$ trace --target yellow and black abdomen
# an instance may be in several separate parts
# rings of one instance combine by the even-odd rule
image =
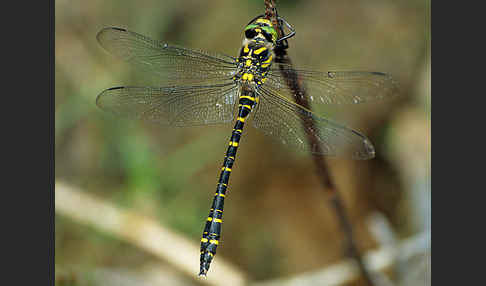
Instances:
[[[254,92],[246,89],[239,98],[239,103],[238,116],[235,123],[224,160],[212,205],[206,222],[201,241],[200,256],[200,271],[199,275],[206,275],[217,248],[220,242],[224,201],[227,191],[230,176],[235,159],[237,150],[241,137],[245,121],[258,100],[255,96]]]

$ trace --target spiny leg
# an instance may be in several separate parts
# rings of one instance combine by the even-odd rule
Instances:
[[[224,201],[231,171],[235,158],[242,132],[245,120],[247,118],[256,102],[256,100],[251,91],[246,95],[240,96],[238,116],[235,124],[223,164],[214,199],[206,222],[201,241],[200,262],[200,271],[199,275],[205,276],[210,266],[211,261],[216,253],[216,249],[219,243],[221,235],[222,215],[223,213]]]

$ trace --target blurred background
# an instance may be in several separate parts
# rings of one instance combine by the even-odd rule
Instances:
[[[210,1],[181,0],[167,1],[143,0],[55,0],[55,160],[56,196],[55,239],[56,285],[361,285],[355,274],[337,271],[339,266],[350,268],[343,251],[344,239],[335,215],[325,198],[315,194],[323,191],[310,156],[289,149],[251,127],[246,128],[231,177],[225,207],[222,241],[206,279],[198,279],[200,237],[210,206],[233,125],[172,128],[114,117],[96,108],[95,98],[103,90],[114,86],[148,84],[141,73],[107,53],[96,41],[96,33],[105,26],[123,27],[150,37],[178,45],[236,56],[239,51],[245,25],[255,16],[264,12],[263,0],[239,1],[218,0]],[[430,101],[430,11],[425,0],[314,1],[278,0],[278,12],[296,29],[297,35],[290,40],[288,53],[296,66],[316,70],[367,70],[390,73],[399,83],[400,96],[390,100],[356,105],[331,106],[318,112],[366,134],[376,147],[376,158],[366,161],[326,158],[354,229],[355,240],[371,269],[392,285],[430,285]],[[330,283],[329,276],[339,280]]]

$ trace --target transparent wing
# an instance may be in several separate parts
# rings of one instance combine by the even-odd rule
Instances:
[[[340,71],[321,72],[306,70],[297,70],[298,78],[303,84],[309,100],[314,103],[321,104],[346,104],[359,103],[391,97],[398,94],[397,82],[388,74],[377,72],[353,71]],[[289,99],[293,99],[293,93],[288,89],[281,71],[285,72],[293,68],[287,64],[274,63],[268,74],[268,78],[265,84],[269,88],[276,90],[282,95]]]
[[[231,80],[236,67],[234,58],[223,55],[210,54],[206,52],[188,49],[171,45],[154,40],[140,34],[120,28],[109,27],[101,30],[97,35],[97,39],[102,47],[112,54],[145,70],[151,71],[158,75],[164,84],[205,84],[220,83],[226,80]]]
[[[102,109],[125,117],[134,118],[160,123],[165,125],[180,126],[191,126],[207,124],[214,124],[231,122],[234,116],[235,102],[237,101],[239,89],[235,83],[216,86],[161,87],[117,87],[108,89],[99,94],[96,100],[96,104]]]
[[[350,157],[354,159],[369,159],[374,157],[374,148],[369,140],[363,135],[353,130],[316,115],[310,111],[288,100],[274,91],[263,86],[259,89],[260,99],[253,120],[253,125],[271,137],[278,139],[285,145],[317,154]],[[317,139],[313,144],[309,144],[308,137],[309,134],[315,134]],[[314,128],[306,127],[303,126],[303,120],[314,122]]]

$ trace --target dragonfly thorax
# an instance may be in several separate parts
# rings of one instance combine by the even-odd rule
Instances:
[[[247,84],[259,86],[265,82],[267,73],[273,61],[273,49],[267,45],[251,41],[245,41],[240,51],[239,57],[237,60],[238,64],[237,71],[233,79],[236,81]]]

